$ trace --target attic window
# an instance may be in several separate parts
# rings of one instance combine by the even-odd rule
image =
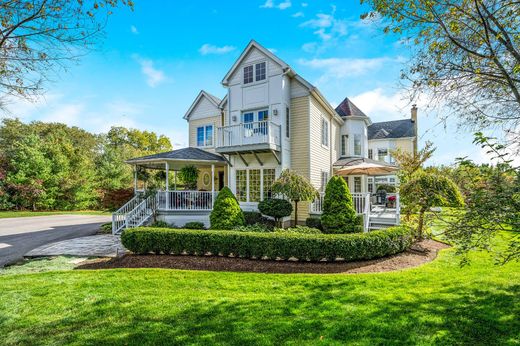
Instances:
[[[253,81],[253,65],[244,67],[244,84],[252,83]]]
[[[266,80],[266,63],[264,62],[261,63],[257,63],[255,66],[256,77],[256,81]]]

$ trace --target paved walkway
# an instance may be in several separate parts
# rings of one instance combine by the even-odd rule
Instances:
[[[120,237],[111,235],[94,235],[66,240],[44,245],[32,250],[25,255],[25,257],[35,257],[50,256],[67,255],[89,257],[115,257],[124,254],[126,250],[121,243]]]

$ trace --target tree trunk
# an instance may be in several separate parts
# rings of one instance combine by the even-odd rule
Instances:
[[[295,219],[294,226],[298,225],[298,201],[294,201],[295,205]]]
[[[419,212],[418,227],[417,231],[419,239],[422,240],[423,238],[423,231],[424,219],[424,215],[426,211],[426,208],[421,208]]]

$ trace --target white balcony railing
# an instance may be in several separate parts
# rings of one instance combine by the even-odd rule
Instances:
[[[158,205],[158,209],[166,211],[211,211],[213,204],[213,193],[210,191],[160,191],[157,193]],[[215,196],[218,192],[214,192]]]
[[[371,195],[368,193],[352,193],[353,202],[355,210],[359,214],[364,214],[366,211],[366,204],[369,203],[369,198],[366,197]],[[311,203],[310,208],[311,214],[321,214],[323,209],[324,193],[320,193],[319,198],[317,198]]]
[[[281,133],[281,126],[270,121],[256,121],[258,122],[239,123],[241,124],[219,127],[217,129],[217,148],[222,147],[229,147],[250,145],[263,144],[268,144],[280,147]]]

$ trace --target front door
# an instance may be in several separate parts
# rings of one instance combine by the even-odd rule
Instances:
[[[223,171],[219,171],[218,174],[218,189],[220,192],[224,186],[224,173]]]

